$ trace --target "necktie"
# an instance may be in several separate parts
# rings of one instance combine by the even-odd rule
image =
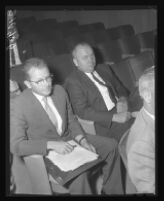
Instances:
[[[43,100],[43,101],[45,105],[45,110],[48,115],[48,116],[51,121],[55,126],[57,129],[57,119],[54,113],[48,103],[47,98],[48,97],[44,97]]]
[[[91,74],[94,80],[100,84],[101,85],[107,87],[109,94],[110,97],[113,102],[116,103],[117,102],[116,97],[116,93],[111,84],[107,85],[108,84],[104,83],[95,76],[93,72]]]

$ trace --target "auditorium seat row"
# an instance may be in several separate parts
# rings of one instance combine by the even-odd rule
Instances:
[[[74,45],[79,42],[85,41],[91,44],[95,52],[97,63],[104,63],[109,64],[113,71],[125,87],[131,92],[135,89],[138,78],[145,68],[154,65],[154,52],[156,32],[152,31],[136,34],[135,33],[133,27],[130,25],[124,25],[109,29],[106,29],[102,23],[96,23],[84,25],[79,25],[77,21],[71,21],[59,23],[54,19],[48,19],[37,21],[31,17],[23,23],[18,21],[17,25],[20,32],[20,36],[18,40],[18,46],[21,59],[22,62],[31,57],[39,57],[45,59],[55,77],[55,82],[62,84],[69,73],[73,70],[74,66],[71,56],[71,51]],[[21,84],[21,87],[24,88],[23,79],[23,74],[20,70],[21,66],[11,68],[11,75],[17,77]]]
[[[20,37],[18,40],[18,44],[21,60],[23,61],[32,56],[43,57],[41,58],[57,55],[70,53],[75,44],[79,42],[84,41],[92,45],[97,53],[97,61],[111,64],[122,61],[121,59],[127,58],[144,51],[149,50],[153,51],[154,47],[154,32],[152,31],[141,33],[136,35],[133,28],[131,25],[124,25],[108,29],[105,29],[103,23],[96,23],[84,25],[79,25],[77,21],[71,21],[58,23],[55,19],[47,19],[39,21],[34,20],[34,18],[30,17],[32,18],[24,20],[27,25],[26,27],[22,22],[17,21],[18,30],[20,33]]]

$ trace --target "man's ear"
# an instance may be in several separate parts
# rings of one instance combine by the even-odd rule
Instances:
[[[74,57],[73,59],[73,63],[76,64],[74,65],[78,67],[78,64],[76,59]]]
[[[147,104],[150,104],[151,102],[151,97],[152,99],[151,94],[149,91],[146,91],[143,93],[143,97],[146,103],[147,101]]]
[[[25,80],[24,83],[25,84],[27,88],[31,88],[31,85],[29,81]]]

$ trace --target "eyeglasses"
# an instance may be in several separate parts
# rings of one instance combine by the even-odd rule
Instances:
[[[41,79],[37,81],[33,81],[29,80],[29,81],[34,83],[40,85],[45,83],[45,81],[48,82],[52,80],[53,76],[52,74],[43,79]]]

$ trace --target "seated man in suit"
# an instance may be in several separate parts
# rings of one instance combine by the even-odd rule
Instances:
[[[136,193],[155,193],[155,115],[155,102],[154,91],[155,93],[154,86],[154,68],[148,68],[139,79],[139,91],[140,95],[143,99],[143,106],[138,113],[135,121],[130,130],[126,145],[127,161],[127,165],[128,173],[132,182],[136,188]]]
[[[100,65],[96,65],[96,61],[94,53],[92,48],[86,43],[80,43],[75,46],[72,52],[73,60],[74,63],[77,68],[68,76],[66,80],[64,85],[69,95],[73,109],[75,114],[82,119],[87,120],[93,121],[95,126],[96,134],[107,137],[114,138],[119,141],[123,133],[129,128],[133,121],[131,118],[131,114],[128,110],[127,95],[127,91],[121,86],[120,82],[116,78],[108,66],[104,64]]]
[[[67,142],[68,140],[72,139],[79,143],[83,147],[91,151],[98,153],[104,162],[102,165],[103,177],[103,192],[107,194],[123,194],[120,167],[120,159],[117,148],[117,142],[113,139],[107,139],[100,136],[94,136],[86,134],[82,131],[81,127],[73,113],[71,107],[67,94],[63,87],[59,85],[55,85],[52,88],[52,77],[46,64],[43,60],[36,58],[31,58],[24,63],[24,70],[26,77],[25,83],[28,88],[23,91],[19,97],[15,99],[11,116],[11,149],[12,153],[22,157],[35,154],[39,154],[45,156],[48,154],[49,150],[53,150],[60,154],[67,154],[73,151],[74,147]],[[74,175],[74,171],[71,171],[71,175],[76,177],[70,181],[68,187],[71,194],[92,194],[88,181],[86,171],[84,171],[85,164],[82,171],[78,175]],[[47,157],[44,157],[46,167],[49,173],[56,179],[56,173],[54,165],[48,161]]]

